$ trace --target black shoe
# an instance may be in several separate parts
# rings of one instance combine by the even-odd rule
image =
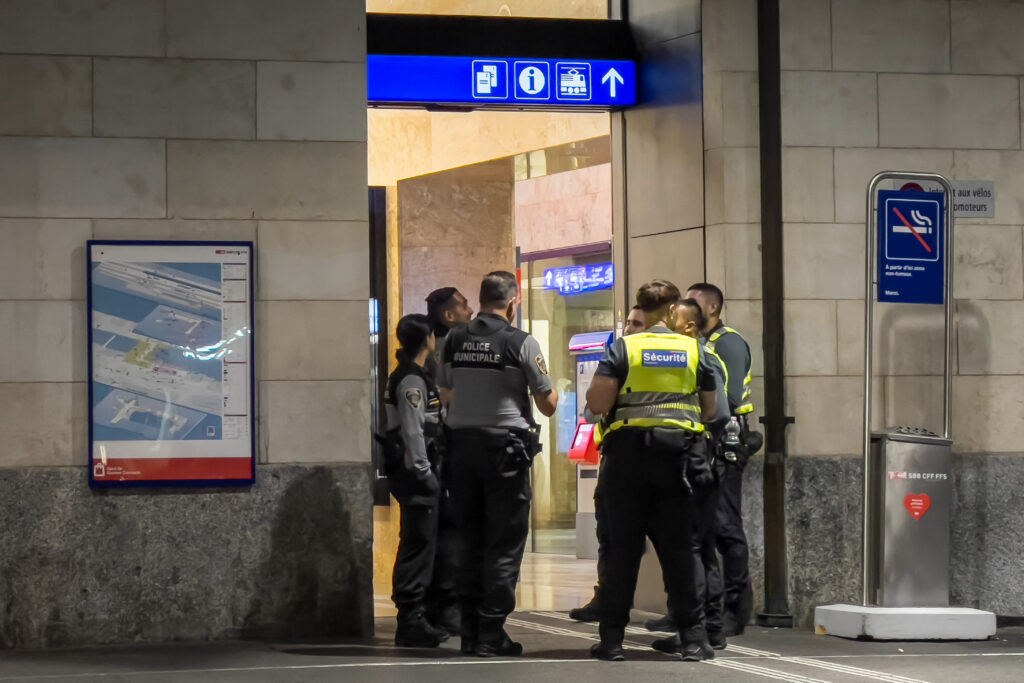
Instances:
[[[672,655],[676,655],[680,654],[682,648],[682,644],[678,634],[670,637],[656,639],[651,644],[652,648],[660,652]]]
[[[730,637],[742,635],[744,632],[746,624],[733,614],[728,612],[724,615],[723,636],[726,637]]]
[[[598,622],[600,618],[598,599],[595,592],[595,597],[588,603],[581,607],[570,610],[568,614],[571,619],[581,622]]]
[[[461,629],[461,608],[456,604],[440,609],[436,614],[431,623],[436,628],[445,631],[451,636],[456,636],[460,635]]]
[[[395,645],[400,647],[435,648],[449,639],[448,632],[434,628],[421,614],[416,617],[400,621],[395,636]]]
[[[715,659],[715,651],[707,641],[700,643],[688,643],[681,649],[680,656],[683,661],[696,662]]]
[[[724,633],[719,632],[717,633],[708,633],[708,639],[709,643],[714,650],[725,650],[727,646],[727,641]]]
[[[591,646],[590,651],[591,657],[606,661],[624,661],[625,659],[623,650],[621,645],[611,645],[600,642]]]
[[[668,614],[658,619],[645,621],[645,627],[648,631],[665,632],[675,632],[677,627],[671,614]]]
[[[522,655],[523,649],[522,644],[512,640],[507,634],[503,634],[503,639],[496,643],[484,642],[477,643],[474,653],[476,656],[488,658],[497,656],[508,657],[517,657]]]
[[[476,654],[476,649],[477,645],[476,641],[464,637],[461,639],[460,652],[461,654],[467,656],[471,656]]]

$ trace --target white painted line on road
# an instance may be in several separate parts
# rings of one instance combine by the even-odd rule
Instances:
[[[920,679],[906,677],[895,674],[841,664],[800,657],[784,657],[779,660],[806,666],[828,670],[839,673],[890,683],[929,683]]]
[[[600,642],[600,637],[596,634],[590,634],[568,629],[512,618],[508,618],[505,623],[554,635],[579,638],[593,642]],[[653,648],[643,644],[625,640],[622,647],[627,650],[634,650],[649,651]]]
[[[718,659],[702,662],[708,665],[740,671],[778,680],[787,681],[791,683],[830,683],[829,681],[808,677],[798,674],[790,673],[752,664],[746,661],[734,659]]]
[[[780,657],[782,654],[739,645],[735,645],[730,642],[728,646],[727,651],[731,653],[738,653],[756,657]],[[647,635],[667,637],[675,634],[670,632],[658,631],[649,631],[641,627],[627,626],[625,630],[627,634],[640,635]],[[590,622],[581,622],[572,619],[565,614],[554,612],[531,612],[532,615],[567,621],[580,624]]]

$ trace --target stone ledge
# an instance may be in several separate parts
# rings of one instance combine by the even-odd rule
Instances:
[[[85,468],[0,468],[0,549],[0,644],[0,649],[227,638],[284,639],[371,635],[373,627],[372,584],[372,505],[368,463],[327,465],[260,465],[253,487],[206,489],[135,489],[95,492],[88,488]]]

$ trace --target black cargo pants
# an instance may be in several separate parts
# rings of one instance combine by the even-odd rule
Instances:
[[[716,543],[718,551],[721,554],[724,590],[724,610],[740,624],[748,624],[752,609],[752,592],[749,573],[749,551],[742,518],[742,496],[743,466],[730,463],[725,466],[716,515]]]
[[[600,627],[602,640],[611,644],[621,643],[627,625],[646,536],[654,540],[678,630],[685,644],[705,642],[703,597],[704,593],[703,572],[698,572],[694,554],[695,500],[684,481],[685,458],[683,449],[687,435],[684,431],[665,440],[650,437],[655,430],[620,429],[605,438],[603,451],[604,459],[599,476],[598,490],[603,502],[607,533],[607,558],[600,597],[601,622]],[[661,433],[678,430],[656,430]]]
[[[450,456],[452,471],[452,493],[462,549],[462,566],[459,571],[458,592],[462,608],[462,645],[480,643],[499,644],[503,637],[505,620],[515,607],[515,593],[527,536],[532,493],[528,466],[514,467],[508,450],[507,429],[453,429]]]

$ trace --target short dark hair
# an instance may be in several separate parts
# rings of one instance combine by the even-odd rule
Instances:
[[[442,316],[455,305],[455,296],[458,292],[458,289],[454,287],[443,287],[433,291],[427,296],[425,300],[427,304],[427,314],[434,326],[435,334],[441,333],[440,336],[444,336],[447,332],[447,327]]]
[[[698,291],[711,296],[716,300],[721,309],[724,305],[724,296],[722,290],[715,285],[704,282],[699,283],[695,283],[688,288],[688,291]]]
[[[645,314],[660,311],[681,299],[681,294],[677,286],[667,280],[656,279],[642,285],[636,292],[636,304]]]
[[[494,306],[500,304],[505,305],[515,297],[518,291],[516,276],[510,272],[498,270],[488,273],[481,282],[479,301],[481,306]]]
[[[690,309],[694,321],[697,326],[698,330],[703,330],[707,322],[706,318],[698,302],[692,298],[684,298],[676,304]]]
[[[632,309],[630,310],[637,310],[642,311],[642,308],[638,305],[633,305]]]

